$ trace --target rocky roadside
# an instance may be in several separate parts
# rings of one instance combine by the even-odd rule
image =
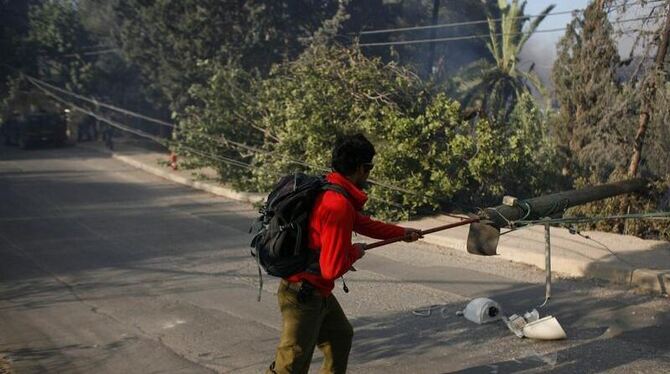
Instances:
[[[0,374],[13,374],[14,372],[11,367],[9,360],[4,356],[0,353]]]

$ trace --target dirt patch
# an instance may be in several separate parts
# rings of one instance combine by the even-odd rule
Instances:
[[[14,372],[11,367],[9,360],[4,356],[0,354],[0,374],[14,374]]]

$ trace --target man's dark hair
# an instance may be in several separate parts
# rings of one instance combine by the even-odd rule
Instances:
[[[349,135],[338,138],[334,150],[333,148],[331,165],[334,170],[344,175],[350,175],[354,174],[357,168],[362,164],[371,163],[376,152],[371,142],[363,135],[359,133],[354,135]]]

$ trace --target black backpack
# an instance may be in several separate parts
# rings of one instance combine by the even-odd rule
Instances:
[[[256,259],[259,271],[260,283],[258,298],[259,302],[263,283],[262,278],[261,267],[270,275],[284,278],[300,272],[307,271],[319,273],[318,256],[317,252],[307,248],[309,219],[316,199],[323,190],[332,190],[348,196],[347,192],[341,186],[329,183],[323,176],[312,176],[301,173],[282,177],[274,186],[265,203],[259,211],[260,215],[254,222],[250,230],[253,237],[251,244],[251,255]]]

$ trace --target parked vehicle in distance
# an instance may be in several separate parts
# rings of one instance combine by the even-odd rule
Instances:
[[[63,144],[67,138],[67,128],[65,118],[59,114],[44,112],[25,114],[11,117],[2,124],[1,131],[6,144],[11,145],[17,145],[23,149],[38,143],[49,143],[59,145]]]

